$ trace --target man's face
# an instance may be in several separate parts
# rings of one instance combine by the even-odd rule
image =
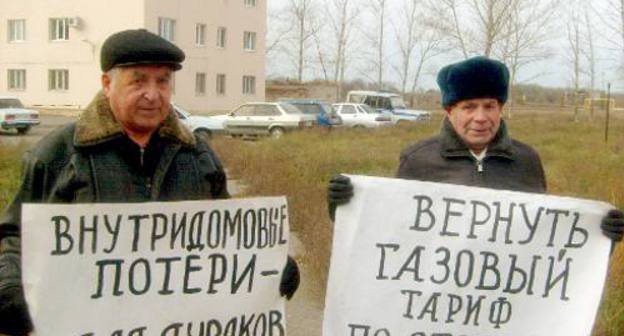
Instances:
[[[447,115],[456,132],[468,147],[476,153],[480,153],[492,141],[498,130],[500,125],[502,105],[496,99],[486,98],[478,98],[460,101],[447,109]]]
[[[103,75],[102,82],[104,93],[108,98],[115,118],[128,134],[149,135],[154,132],[168,115],[170,110],[171,88],[171,79],[173,70],[169,66],[155,65],[147,65],[143,66],[137,66],[121,67]]]

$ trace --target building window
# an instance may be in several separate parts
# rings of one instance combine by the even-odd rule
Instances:
[[[224,74],[217,74],[216,81],[216,94],[219,95],[225,95],[226,91],[226,75]]]
[[[49,36],[50,40],[55,41],[69,40],[69,18],[50,18],[49,21]]]
[[[68,91],[68,85],[69,77],[68,70],[64,69],[51,69],[48,71],[49,81],[49,91]]]
[[[8,42],[18,42],[25,41],[26,38],[25,33],[25,19],[21,19],[17,20],[8,20]]]
[[[158,23],[158,28],[159,36],[160,36],[170,41],[174,41],[175,33],[175,25],[176,21],[172,19],[168,18],[164,18],[160,17]]]
[[[196,73],[196,75],[195,92],[196,96],[201,96],[205,95],[206,91],[206,74],[204,73]]]
[[[225,48],[226,44],[226,28],[224,27],[218,27],[217,32],[217,47],[221,48]]]
[[[246,94],[251,95],[255,94],[255,77],[253,76],[243,76],[243,94]]]
[[[206,26],[205,24],[196,24],[195,37],[195,42],[196,46],[205,46]]]
[[[8,82],[7,86],[9,90],[26,90],[26,69],[8,69],[8,74],[7,76]]]
[[[244,50],[247,51],[255,51],[256,41],[256,33],[254,32],[246,32],[248,31],[244,32]]]
[[[248,7],[255,7],[256,5],[256,0],[244,0],[245,6]]]

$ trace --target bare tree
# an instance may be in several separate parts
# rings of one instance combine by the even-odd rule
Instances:
[[[421,21],[423,6],[422,0],[403,0],[402,6],[398,9],[403,14],[400,20],[397,20],[399,25],[393,24],[399,57],[399,62],[393,66],[400,80],[400,88],[402,93],[406,93],[408,86],[408,82],[412,81],[411,92],[415,91],[426,63],[429,59],[440,52],[441,38],[440,34],[420,22]],[[415,70],[413,65],[415,62]]]
[[[463,10],[459,8],[462,0],[430,0],[427,4],[429,11],[428,15],[424,18],[424,22],[429,26],[434,29],[447,38],[447,42],[452,49],[456,49],[460,51],[464,58],[468,58],[472,52],[467,41],[472,39],[473,33],[471,27],[466,25],[460,26],[460,17],[459,12]]]
[[[567,34],[569,50],[570,60],[572,64],[572,85],[575,92],[579,90],[580,86],[581,64],[581,41],[580,22],[575,19],[579,18],[574,18],[568,22],[567,27]]]
[[[393,24],[396,40],[400,55],[400,65],[394,67],[401,81],[400,89],[402,93],[405,93],[410,73],[411,67],[412,55],[418,42],[418,20],[419,16],[418,7],[419,0],[404,0],[400,11],[403,13],[403,17],[399,22],[402,27],[399,27],[395,24]]]
[[[363,35],[368,41],[372,47],[371,49],[375,51],[373,56],[369,58],[369,60],[376,75],[376,80],[378,89],[382,89],[383,85],[384,65],[386,61],[384,51],[385,53],[385,24],[387,0],[368,0],[369,8],[375,19],[376,24],[376,28],[373,33],[365,29],[366,27],[361,27]],[[366,72],[362,72],[366,76],[368,76]]]
[[[429,60],[442,53],[448,51],[443,45],[441,35],[437,31],[429,29],[424,30],[417,48],[418,52],[418,58],[416,62],[416,68],[412,77],[412,85],[411,92],[416,92],[419,83],[426,64]]]
[[[624,0],[607,0],[603,15],[599,15],[603,20],[603,21],[606,26],[611,32],[606,38],[614,45],[622,51],[624,51]]]
[[[425,21],[444,35],[451,46],[462,53],[465,58],[474,53],[490,56],[497,43],[504,39],[509,32],[506,25],[518,0],[429,0],[430,15]],[[469,21],[473,24],[465,24]]]
[[[286,6],[287,20],[294,22],[294,37],[290,40],[294,41],[295,48],[287,48],[290,50],[295,49],[296,53],[294,57],[296,64],[297,80],[302,82],[305,64],[305,53],[308,42],[309,39],[314,36],[315,30],[312,25],[314,12],[312,6],[313,0],[290,0]]]
[[[326,7],[326,16],[329,20],[330,25],[335,43],[335,52],[333,60],[334,67],[333,70],[333,80],[338,83],[336,95],[338,99],[342,96],[342,84],[344,81],[348,46],[352,36],[352,32],[354,24],[359,12],[356,9],[355,1],[351,0],[330,0]]]
[[[594,39],[595,39],[593,25],[590,15],[593,11],[590,3],[584,3],[583,13],[584,12],[585,33],[584,38],[587,47],[582,51],[588,65],[587,72],[590,78],[589,98],[593,98],[595,89],[597,73],[596,66],[596,53]],[[590,102],[590,118],[593,119],[594,115],[594,104]]]
[[[618,77],[624,77],[624,0],[605,0],[598,3],[594,2],[591,3],[593,14],[597,16],[602,22],[602,23],[606,31],[599,36],[606,44],[603,49],[612,52],[606,57],[618,66]]]
[[[327,55],[331,53],[326,51],[328,45],[323,40],[323,25],[319,18],[315,17],[312,26],[312,37],[316,48],[317,56],[317,61],[321,71],[324,80],[327,81],[330,79],[329,68],[329,56]]]
[[[553,18],[560,0],[431,0],[428,4],[430,12],[427,23],[445,37],[449,47],[459,52],[466,58],[473,54],[478,54],[498,58],[508,65],[510,72],[511,89],[516,83],[520,70],[529,64],[546,58],[549,54],[548,49],[545,45],[553,35],[551,29]],[[512,95],[511,105],[507,112],[510,117],[514,100]]]
[[[267,56],[272,54],[276,52],[283,43],[288,34],[293,30],[294,22],[286,20],[286,14],[283,8],[277,8],[275,9],[269,9],[268,18],[267,16],[268,25],[272,28],[267,30],[267,35],[266,39],[267,43],[266,47],[265,52]]]
[[[553,18],[559,7],[559,0],[516,0],[514,7],[510,9],[509,18],[505,24],[503,37],[496,47],[493,53],[508,66],[510,73],[510,103],[507,109],[508,118],[512,116],[515,102],[513,88],[518,81],[519,73],[521,69],[532,63],[542,60],[548,57],[551,53],[546,45],[553,36]]]
[[[573,90],[572,97],[574,100],[574,121],[579,121],[577,102],[578,93],[580,92],[580,87],[582,71],[582,33],[581,28],[582,18],[579,0],[572,0],[567,4],[568,8],[567,22],[567,41],[568,49],[567,56],[572,70],[571,77],[572,86]]]
[[[478,20],[478,30],[480,34],[482,54],[489,57],[494,49],[496,43],[504,39],[511,32],[506,29],[506,23],[511,20],[513,11],[517,6],[518,0],[471,0],[471,6],[473,11],[477,14]]]

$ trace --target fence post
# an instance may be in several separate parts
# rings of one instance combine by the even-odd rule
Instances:
[[[610,89],[611,83],[608,83],[607,88],[607,104],[606,111],[605,130],[605,143],[609,142],[608,141],[608,130],[609,126],[610,108]]]

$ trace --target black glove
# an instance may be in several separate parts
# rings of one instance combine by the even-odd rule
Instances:
[[[333,221],[335,220],[335,216],[336,206],[348,203],[353,196],[353,186],[348,176],[338,174],[331,177],[329,182],[328,189],[328,207],[330,219]]]
[[[28,312],[20,280],[21,274],[20,270],[19,255],[12,253],[4,253],[0,255],[0,334],[5,334],[15,336],[23,336],[32,331],[33,327]]]
[[[300,275],[298,266],[296,262],[292,257],[288,256],[287,262],[283,270],[281,279],[280,288],[279,288],[281,296],[285,296],[289,300],[291,299],[298,288],[300,281]]]
[[[614,209],[609,211],[607,215],[602,219],[601,225],[601,229],[604,235],[610,238],[614,243],[622,240],[624,233],[624,213],[619,210]]]

